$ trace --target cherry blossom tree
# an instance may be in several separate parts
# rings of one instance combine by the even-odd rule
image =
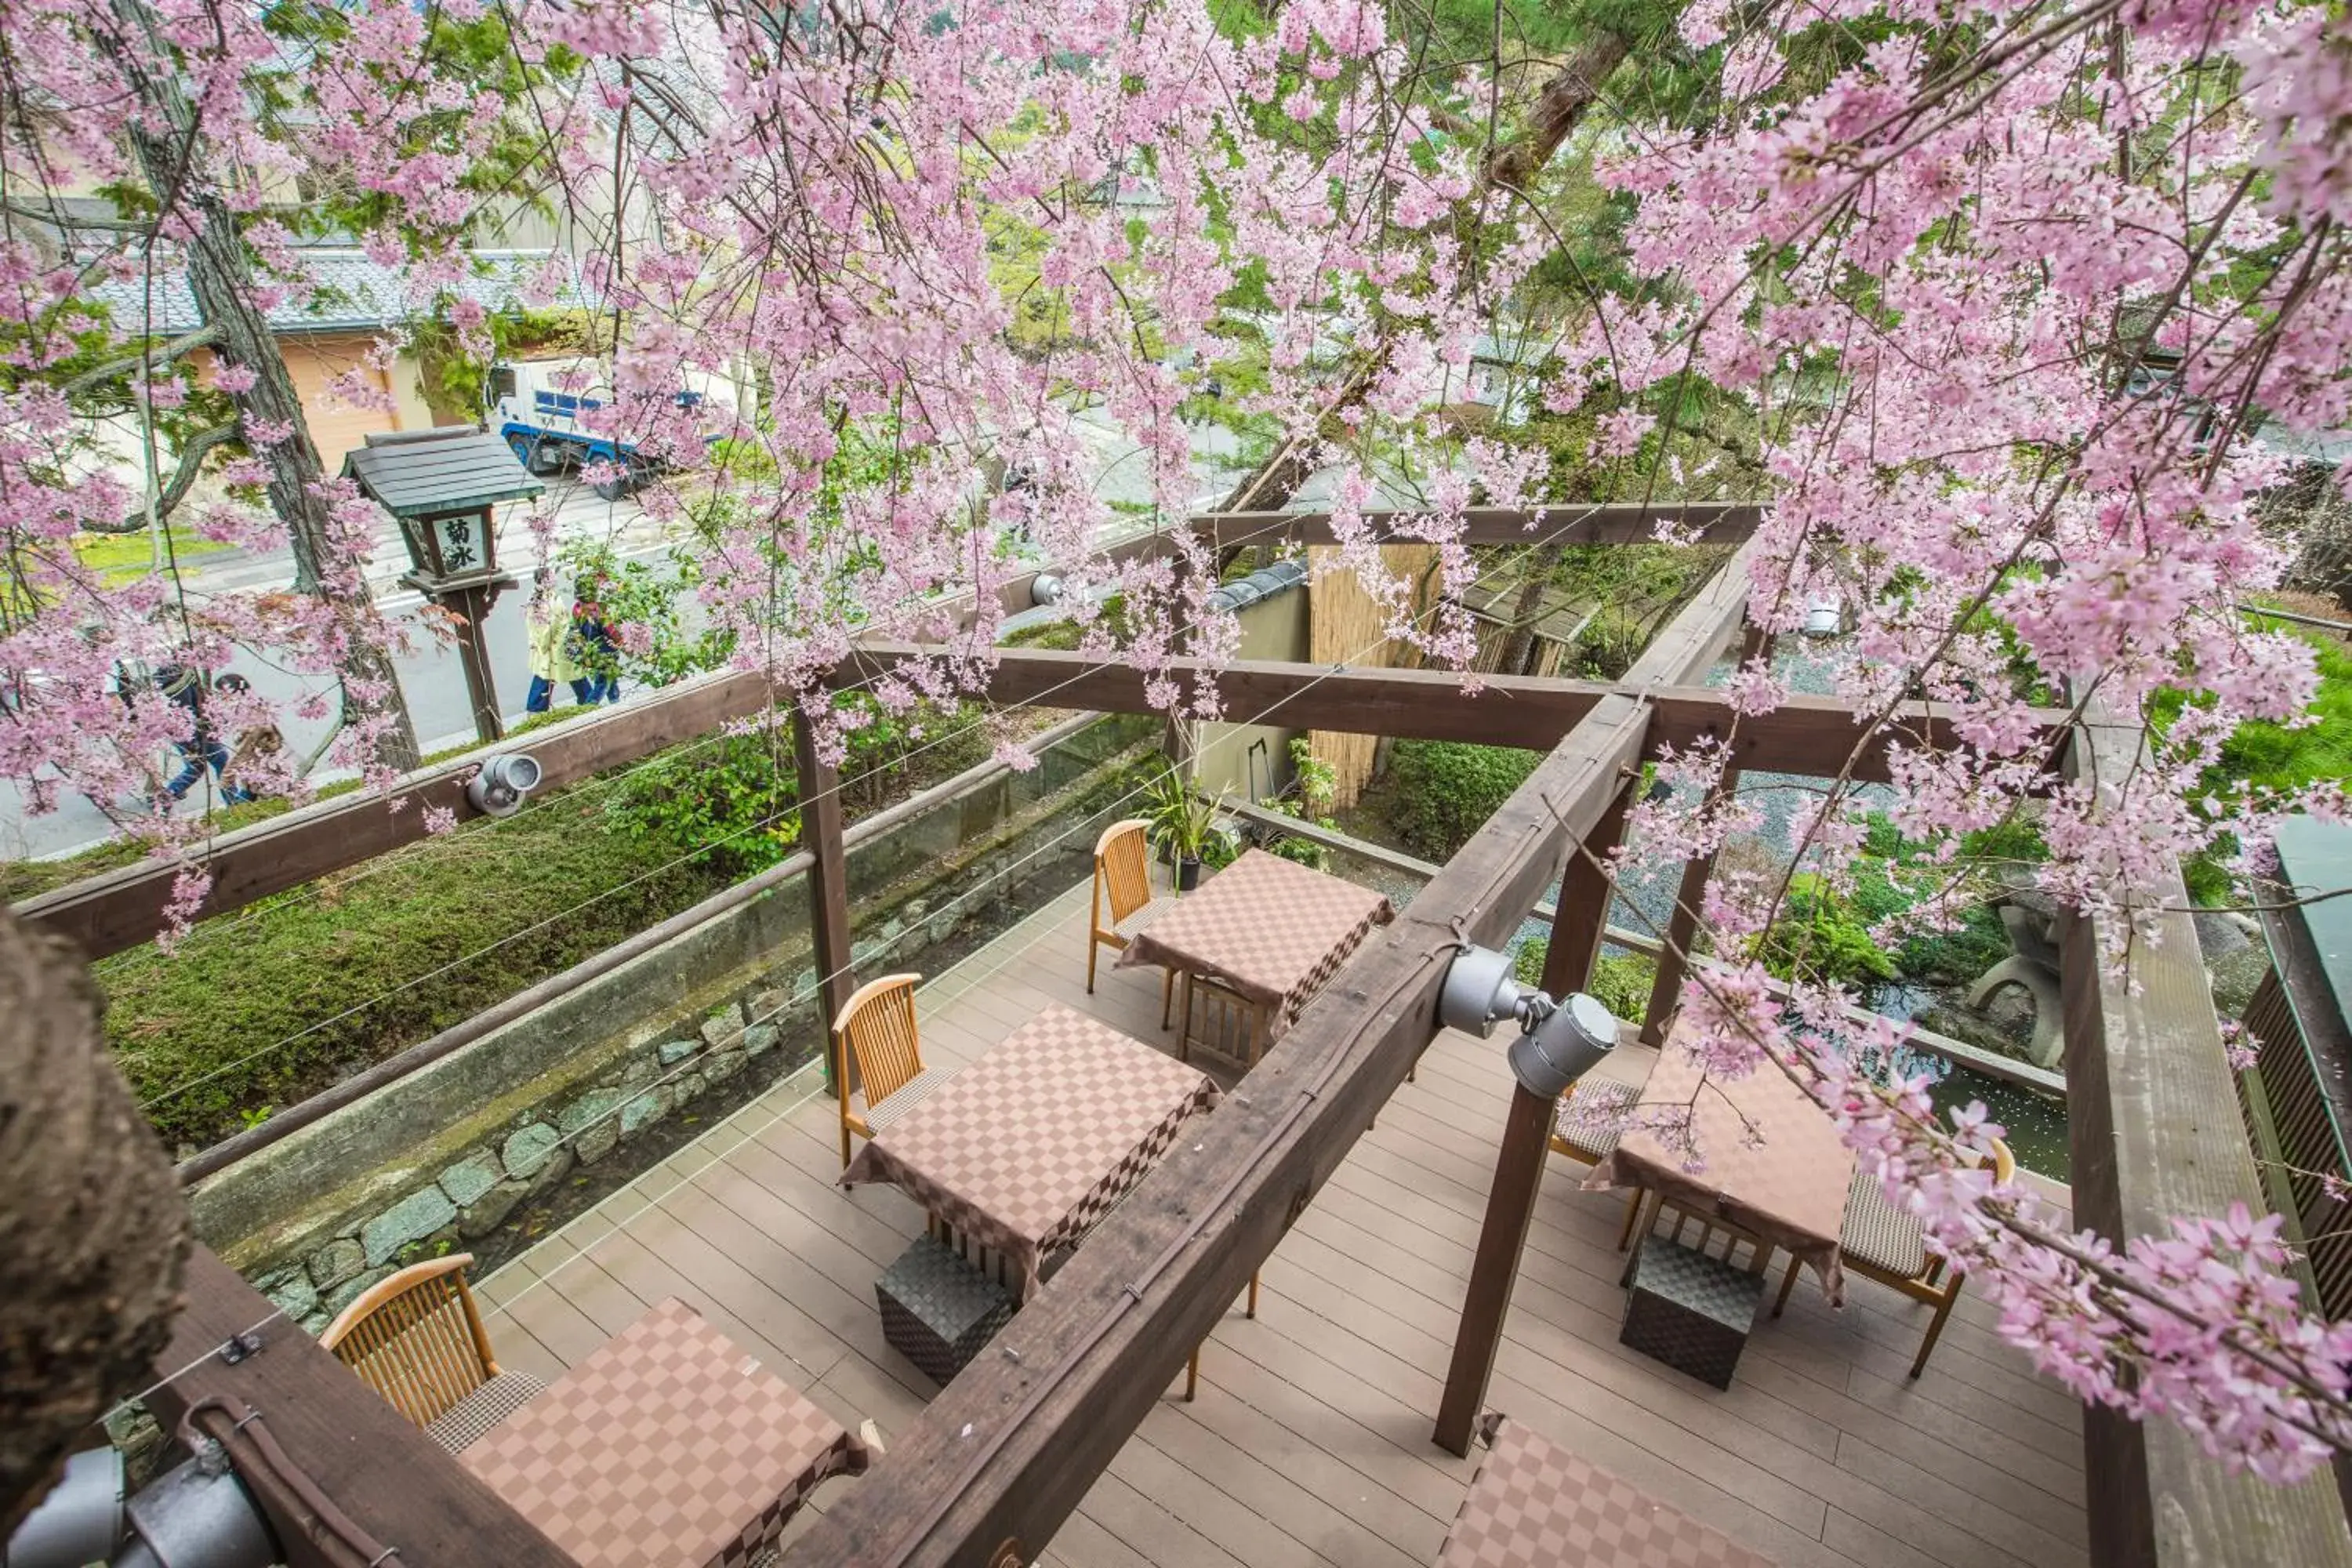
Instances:
[[[1695,405],[1738,407],[1770,507],[1749,565],[1755,621],[1778,634],[1831,602],[1855,626],[1829,671],[1865,742],[1920,697],[1952,717],[1949,751],[1901,740],[1883,801],[1829,780],[1781,876],[1719,878],[1704,916],[1722,964],[1685,986],[1685,1016],[1711,1075],[1786,1071],[1837,1117],[1864,1163],[2001,1305],[2003,1331],[2082,1396],[2183,1423],[2222,1459],[2279,1480],[2303,1477],[2346,1438],[2352,1331],[2311,1318],[2287,1281],[2276,1218],[2200,1216],[2126,1246],[2063,1231],[1981,1163],[1997,1130],[1974,1112],[1940,1126],[1920,1081],[1874,1078],[1897,1026],[1854,1040],[1830,986],[1770,987],[1762,953],[1801,868],[1838,887],[1874,803],[1943,861],[2038,801],[2042,886],[2117,936],[2109,961],[2126,967],[2191,852],[2256,868],[2277,813],[2343,811],[2338,786],[2281,798],[2206,786],[2221,742],[2244,720],[2299,721],[2315,679],[2306,650],[2240,617],[2292,554],[2252,504],[2282,472],[2259,435],[2341,426],[2351,360],[2352,31],[2329,7],[2218,0],[1696,1],[1650,41],[1696,85],[1661,114],[1609,100],[1633,32],[1604,22],[1580,54],[1546,73],[1502,47],[1465,59],[1362,0],[1312,0],[1216,13],[1196,0],[786,7],[459,0],[247,9],[163,0],[126,28],[122,0],[42,0],[6,7],[9,215],[116,175],[147,141],[176,136],[178,173],[126,229],[51,258],[11,230],[0,397],[1,769],[35,793],[118,791],[169,726],[104,695],[102,674],[121,655],[215,663],[239,644],[325,674],[384,632],[368,615],[261,599],[189,611],[168,570],[115,587],[77,569],[63,542],[128,503],[121,485],[55,460],[76,416],[57,369],[96,348],[143,349],[81,306],[89,278],[173,264],[228,214],[273,288],[306,285],[274,205],[289,187],[333,193],[373,254],[404,268],[421,311],[467,276],[468,245],[515,202],[559,209],[581,241],[533,281],[541,298],[577,282],[600,305],[588,375],[614,388],[594,421],[677,471],[646,503],[695,527],[698,590],[743,664],[824,718],[818,677],[867,634],[942,643],[950,651],[877,687],[884,708],[977,689],[996,637],[995,589],[1044,559],[1063,571],[1092,649],[1144,669],[1156,704],[1209,714],[1171,659],[1229,654],[1234,626],[1208,603],[1214,565],[1174,522],[1192,492],[1181,404],[1220,364],[1245,357],[1275,452],[1244,496],[1261,502],[1313,472],[1329,485],[1339,559],[1430,660],[1467,663],[1465,508],[1561,504],[1546,455],[1453,420],[1476,339],[1507,318],[1549,342],[1528,391],[1555,414],[1582,416],[1617,495],[1702,495],[1721,451],[1694,437]],[[1574,250],[1547,171],[1573,142],[1626,212],[1624,277],[1577,277],[1573,308],[1530,319],[1530,279]],[[263,538],[295,507],[323,508],[322,571],[356,573],[364,503],[245,457],[201,529]],[[1114,423],[1142,448],[1167,549],[1114,560],[1076,425],[1080,410]],[[1638,808],[1645,854],[1700,857],[1744,823],[1718,749],[1669,759],[1676,796]],[[2147,744],[2123,777],[2066,775],[2034,713],[2052,705],[2139,725]],[[1364,512],[1400,492],[1415,497],[1448,594],[1426,615],[1386,564]],[[1742,711],[1768,713],[1787,691],[1762,658],[1731,679]],[[186,122],[159,123],[138,73],[179,83]],[[697,374],[744,386],[733,409],[676,395]],[[479,310],[448,307],[467,353],[491,352]],[[1958,875],[1909,918],[1948,920],[1967,889]],[[1126,599],[1118,647],[1093,606],[1111,588]],[[978,480],[985,462],[1027,476],[1001,491]],[[425,48],[447,27],[495,47]]]

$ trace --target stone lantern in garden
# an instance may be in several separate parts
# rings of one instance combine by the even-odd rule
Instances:
[[[347,454],[342,473],[394,516],[413,564],[401,580],[455,616],[460,627],[458,651],[478,736],[487,744],[502,737],[503,726],[482,627],[498,596],[518,580],[498,567],[493,505],[501,500],[534,497],[544,489],[500,439],[472,427],[456,426],[415,432],[370,435],[364,447]]]

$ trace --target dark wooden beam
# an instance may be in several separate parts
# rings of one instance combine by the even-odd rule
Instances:
[[[1175,1150],[910,1428],[895,1436],[889,1454],[787,1553],[789,1564],[977,1563],[1033,1561],[1070,1512],[1377,1114],[1435,1033],[1434,1001],[1460,935],[1488,945],[1502,942],[1555,882],[1569,840],[1590,834],[1636,760],[1645,721],[1636,701],[1614,697],[1552,752],[1391,927],[1374,935],[1217,1110],[1191,1125]]]
[[[1676,682],[1600,682],[1524,676],[1483,676],[1474,695],[1460,674],[1440,670],[1339,667],[1297,662],[1235,660],[1208,674],[1226,712],[1255,715],[1292,727],[1549,750],[1609,694],[1636,691],[1656,709],[1648,743],[1652,752],[1731,735],[1734,710],[1720,689]],[[1001,649],[985,696],[998,706],[1031,703],[1097,711],[1146,712],[1146,674],[1125,665],[1060,650]],[[1832,776],[1852,758],[1862,736],[1850,708],[1834,697],[1795,696],[1772,713],[1741,718],[1729,750],[1738,766],[1747,770]],[[1885,782],[1889,749],[1897,743],[1944,751],[1958,744],[1949,721],[1932,704],[1908,704],[1853,760],[1857,780]],[[882,669],[939,650],[869,643],[833,673],[836,684],[856,685]],[[2068,716],[2051,709],[2039,714],[2055,748]],[[1177,659],[1173,673],[1189,685],[1202,671],[1193,660]],[[1683,681],[1703,673],[1715,651],[1709,648]]]
[[[1752,537],[1762,518],[1763,506],[1753,503],[1590,503],[1538,509],[1473,508],[1467,511],[1460,535],[1465,542],[1482,545],[1653,542],[1662,523],[1696,533],[1700,543],[1738,543]],[[1220,550],[1257,543],[1287,542],[1311,545],[1337,542],[1329,511],[1243,511],[1195,514],[1190,525],[1210,546]],[[1425,543],[1431,513],[1377,510],[1364,514],[1383,543]]]
[[[1515,1081],[1500,1137],[1489,1198],[1433,1433],[1435,1443],[1458,1456],[1466,1456],[1485,1398],[1545,1168],[1558,1100],[1537,1096]],[[1603,944],[1608,909],[1614,892],[1606,858],[1622,840],[1632,796],[1632,780],[1620,788],[1579,851],[1571,854],[1563,874],[1544,966],[1543,989],[1561,1001],[1588,984]]]
[[[215,881],[197,918],[215,916],[425,838],[424,811],[440,808],[465,819],[478,815],[465,797],[465,786],[484,758],[498,752],[528,752],[542,767],[541,791],[557,788],[697,736],[772,705],[770,688],[761,674],[729,673],[688,683],[655,700],[595,714],[423,771],[397,784],[389,797],[369,792],[320,802],[215,839],[195,859],[213,872]],[[140,945],[161,931],[177,869],[172,862],[151,860],[79,882],[13,907],[16,916],[74,941],[92,960]]]
[[[409,1568],[497,1563],[502,1568],[568,1568],[572,1561],[423,1431],[417,1429],[211,1252],[199,1245],[190,1258],[185,1278],[186,1302],[155,1373],[170,1380],[144,1399],[168,1433],[198,1403],[215,1396],[257,1412],[279,1447],[341,1511]],[[357,1559],[327,1542],[323,1528],[298,1493],[247,1468],[235,1447],[243,1478],[271,1521],[289,1568],[348,1568]],[[221,1345],[257,1326],[258,1348],[232,1364],[215,1353]]]
[[[818,973],[820,1023],[828,1037],[856,982],[851,968],[852,952],[843,815],[837,769],[819,756],[813,728],[805,713],[795,708],[793,720],[802,845],[814,858],[807,879],[814,963]],[[845,1064],[835,1089],[845,1100],[851,1090],[854,1068]]]
[[[2193,921],[2185,911],[2158,917],[2159,942],[2134,942],[2125,973],[2106,962],[2101,921],[2069,916],[2062,921],[2061,942],[2073,1216],[2121,1248],[2137,1236],[2169,1237],[2172,1216],[2222,1216],[2236,1201],[2261,1214],[2267,1208],[2239,1107]],[[2182,1427],[2162,1419],[2138,1423],[2101,1405],[2084,1409],[2085,1497],[2092,1561],[2163,1568],[2259,1568],[2292,1563],[2302,1568],[2352,1566],[2352,1539],[2332,1477],[2285,1489],[2223,1471]],[[2094,706],[2070,755],[2076,777],[2112,789],[2141,763],[2141,727]],[[2176,872],[2151,892],[2177,910],[2186,909],[2186,892]]]

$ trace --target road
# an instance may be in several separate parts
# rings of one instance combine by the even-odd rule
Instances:
[[[383,608],[409,629],[410,651],[395,657],[395,667],[422,747],[427,753],[470,742],[474,731],[456,648],[436,639],[417,617],[422,601],[397,581],[406,558],[396,531],[387,524],[371,554],[368,579]],[[71,853],[107,838],[111,826],[95,805],[77,795],[46,816],[28,816],[17,784],[0,780],[0,859],[37,858]],[[556,509],[560,539],[603,541],[625,559],[659,555],[665,545],[659,530],[634,500],[606,501],[572,483]],[[523,589],[505,595],[484,625],[493,682],[509,721],[521,718],[529,680]],[[1112,424],[1096,414],[1080,413],[1076,423],[1095,463],[1097,494],[1112,502],[1149,501],[1150,494],[1142,452]],[[286,552],[259,555],[240,551],[203,557],[189,580],[191,596],[283,588],[290,584],[293,567]],[[1234,438],[1220,426],[1202,426],[1193,429],[1195,509],[1212,504],[1230,483],[1238,458]],[[263,665],[248,656],[230,667],[250,678],[257,690],[286,705],[331,683]],[[501,521],[499,563],[526,582],[538,556],[528,532]],[[304,755],[323,739],[328,721],[286,723],[289,744]],[[204,807],[193,799],[178,809],[193,815]],[[558,693],[559,705],[571,702],[569,691]]]

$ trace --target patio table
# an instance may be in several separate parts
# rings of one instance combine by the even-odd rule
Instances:
[[[741,1568],[778,1538],[790,1515],[824,1478],[865,1471],[869,1458],[865,1444],[675,1297],[658,1303],[458,1457],[461,1462],[583,1568]]]
[[[1045,1256],[1076,1242],[1157,1164],[1186,1119],[1216,1104],[1220,1090],[1207,1075],[1067,1006],[1055,1004],[944,1082],[866,1143],[840,1178],[844,1187],[876,1181],[895,1184],[953,1231],[1012,1263],[1022,1296],[1034,1290]]]
[[[1831,1119],[1778,1069],[1766,1063],[1740,1079],[1702,1079],[1701,1068],[1677,1037],[1671,1035],[1637,1102],[1645,1112],[1688,1103],[1700,1169],[1685,1169],[1689,1152],[1646,1129],[1627,1130],[1583,1184],[1588,1188],[1638,1185],[1701,1221],[1713,1220],[1747,1235],[1762,1247],[1784,1248],[1816,1271],[1832,1304],[1843,1300],[1840,1236],[1855,1161]]]
[[[1277,1039],[1375,927],[1391,921],[1395,912],[1384,895],[1253,847],[1133,937],[1116,966],[1151,965],[1216,982],[1261,1010],[1265,1019],[1264,1044]]]
[[[1711,1528],[1689,1519],[1620,1479],[1549,1442],[1520,1423],[1504,1420],[1496,1434],[1491,1454],[1482,1463],[1442,1549],[1437,1568],[1773,1568],[1769,1560],[1739,1546]]]

